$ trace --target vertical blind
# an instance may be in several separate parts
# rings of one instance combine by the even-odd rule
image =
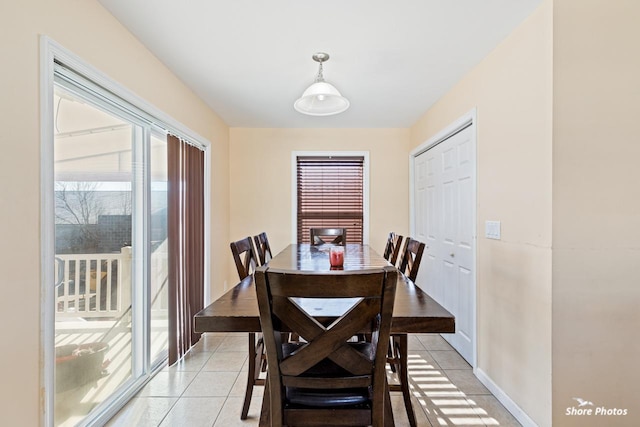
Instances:
[[[364,157],[341,157],[337,156],[325,157],[321,156],[305,157],[299,156],[297,160],[297,243],[310,243],[310,228],[347,228],[347,243],[362,243],[363,235],[363,179]]]
[[[169,263],[168,267],[169,301],[169,330],[168,334],[169,366],[182,358],[193,345],[200,339],[200,335],[193,330],[193,316],[204,307],[204,152],[180,138],[168,134],[168,247]]]

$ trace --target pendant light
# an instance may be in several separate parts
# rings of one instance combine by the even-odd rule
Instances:
[[[348,109],[350,104],[348,100],[342,96],[338,90],[331,84],[325,81],[323,75],[323,63],[329,59],[329,54],[321,52],[312,55],[313,60],[319,63],[319,71],[314,83],[307,88],[299,99],[294,103],[294,107],[298,112],[309,115],[318,116],[326,116],[338,114]]]

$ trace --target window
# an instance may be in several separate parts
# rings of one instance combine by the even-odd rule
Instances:
[[[310,243],[309,229],[318,227],[323,228],[347,228],[347,243],[364,243],[364,180],[365,176],[364,165],[365,161],[364,156],[296,156],[297,170],[296,176],[297,200],[297,243]]]

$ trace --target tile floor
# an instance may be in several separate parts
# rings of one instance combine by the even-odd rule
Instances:
[[[122,427],[167,426],[210,427],[257,426],[263,392],[262,387],[255,387],[248,420],[241,421],[239,417],[243,401],[247,367],[246,334],[205,334],[200,341],[182,361],[158,373],[135,398],[106,425]],[[452,426],[521,426],[518,422],[474,376],[470,367],[439,335],[425,334],[409,336],[409,366],[414,408],[419,426],[429,427]],[[400,393],[392,393],[392,400],[395,425],[400,427],[409,426]]]

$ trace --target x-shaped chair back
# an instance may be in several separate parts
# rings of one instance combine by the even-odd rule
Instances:
[[[286,419],[285,399],[288,387],[296,388],[334,390],[356,388],[371,388],[374,397],[371,411],[378,413],[370,416],[383,418],[383,405],[385,393],[385,366],[398,270],[391,266],[363,271],[307,272],[296,273],[277,271],[264,266],[256,270],[255,279],[261,322],[267,354],[270,389],[272,420]],[[337,319],[316,319],[299,305],[301,298],[354,298],[355,304]],[[372,339],[366,352],[358,351],[357,346],[349,342],[352,337],[364,333],[371,334]],[[283,332],[296,332],[302,339],[293,352],[285,351],[292,345],[282,341]],[[322,370],[317,367],[326,366],[329,360],[339,370]]]
[[[346,228],[310,228],[310,235],[311,245],[320,245],[324,244],[345,245],[346,243],[346,237],[347,232]],[[327,239],[327,237],[332,238],[332,240]]]
[[[273,257],[270,246],[267,236],[266,232],[263,232],[258,235],[254,236],[255,243],[258,257],[260,261],[260,265],[264,265],[267,262]]]
[[[401,272],[412,281],[416,280],[422,256],[425,248],[425,244],[409,237],[405,241],[405,246],[403,252],[403,257],[400,268]]]
[[[403,235],[398,235],[394,232],[391,232],[388,237],[384,252],[384,258],[388,260],[391,264],[395,266],[400,252],[401,246],[403,239]]]
[[[234,242],[230,242],[230,247],[240,280],[242,280],[253,273],[257,265],[257,259],[252,245],[252,241],[250,237]]]

